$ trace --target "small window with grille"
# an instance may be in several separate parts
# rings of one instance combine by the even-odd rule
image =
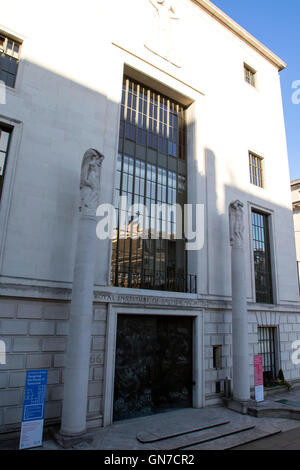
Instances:
[[[267,387],[272,386],[277,377],[278,373],[277,343],[277,327],[258,327],[258,337],[259,353],[262,357],[263,361],[263,366],[264,386]]]
[[[222,346],[218,345],[219,346],[213,346],[213,368],[218,370],[222,369]]]
[[[18,65],[20,58],[21,43],[9,37],[2,33],[0,33],[0,81],[4,82],[6,86],[13,88],[15,86],[15,82],[16,78]]]
[[[244,73],[245,81],[254,87],[256,87],[256,71],[252,68],[246,64],[244,64]]]
[[[250,180],[251,184],[253,184],[262,188],[264,187],[263,176],[263,158],[251,152],[249,152],[249,160]]]

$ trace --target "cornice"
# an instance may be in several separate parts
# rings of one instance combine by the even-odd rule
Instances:
[[[221,23],[226,27],[256,50],[274,65],[278,68],[279,71],[284,70],[287,64],[276,55],[242,27],[211,2],[208,0],[191,0],[201,8],[207,12]]]

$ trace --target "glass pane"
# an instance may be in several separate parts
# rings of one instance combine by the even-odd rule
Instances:
[[[13,44],[12,40],[8,40],[7,43],[7,47],[6,52],[10,54],[12,53],[13,48]]]
[[[119,188],[121,179],[123,189],[128,197],[128,205],[133,202],[142,204],[146,203],[148,212],[142,225],[148,230],[149,240],[134,239],[120,240],[121,231],[116,230],[116,241],[113,245],[112,283],[121,287],[140,287],[179,291],[185,292],[184,268],[185,262],[184,243],[180,247],[175,240],[172,251],[164,240],[153,240],[154,233],[149,230],[159,230],[161,236],[165,234],[164,220],[167,216],[162,213],[155,214],[154,209],[151,214],[151,205],[157,202],[166,203],[169,192],[169,204],[175,203],[177,198],[177,171],[169,171],[156,164],[152,163],[160,159],[157,147],[161,153],[167,153],[169,147],[170,155],[185,160],[185,138],[184,109],[176,103],[132,80],[124,78],[122,101],[126,117],[124,133],[122,127],[122,117],[120,125],[120,149],[125,147],[125,138],[132,140],[131,149],[132,155],[143,155],[143,161],[126,155],[119,157],[118,165],[119,173],[116,177],[116,188]],[[171,214],[169,223],[171,232],[176,234],[176,216]],[[183,193],[186,191],[184,177],[179,190]],[[134,230],[137,235],[141,227],[135,226]],[[143,209],[139,209],[139,214],[144,213]],[[167,159],[162,165],[168,165]],[[181,201],[184,196],[180,195]],[[147,160],[151,157],[151,162]],[[122,157],[124,161],[122,166]]]
[[[6,152],[8,147],[9,133],[2,130],[0,130],[0,151]]]
[[[0,176],[3,176],[4,172],[4,168],[5,164],[6,154],[2,152],[0,152]]]

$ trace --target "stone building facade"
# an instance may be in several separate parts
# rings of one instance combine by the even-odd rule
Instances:
[[[181,0],[166,2],[135,0],[87,1],[84,10],[79,2],[73,2],[71,12],[66,2],[11,1],[1,12],[0,39],[0,80],[6,84],[4,98],[0,103],[1,146],[0,151],[0,338],[6,349],[5,363],[0,365],[0,433],[20,429],[26,370],[43,368],[49,371],[45,417],[48,424],[60,421],[64,381],[64,365],[69,326],[70,305],[78,220],[80,167],[85,150],[96,148],[105,156],[102,168],[100,198],[103,203],[115,204],[122,191],[147,199],[148,186],[154,188],[156,202],[164,186],[169,198],[204,207],[204,243],[200,250],[185,252],[182,242],[125,244],[121,253],[120,230],[114,240],[97,240],[94,299],[87,415],[88,427],[110,425],[116,416],[120,419],[184,405],[202,407],[221,401],[224,379],[232,374],[231,282],[228,207],[233,200],[242,200],[245,210],[245,247],[247,267],[247,296],[249,319],[249,376],[253,387],[253,354],[264,353],[266,382],[270,383],[282,368],[287,381],[300,380],[300,368],[291,362],[292,342],[300,338],[300,310],[289,174],[279,73],[285,63],[207,0]],[[184,370],[185,382],[179,390],[169,377],[162,391],[157,353],[168,372]],[[146,183],[141,193],[128,189],[132,175]],[[143,364],[143,370],[137,373],[137,362],[125,363],[131,350],[140,352],[135,358]],[[136,408],[123,405],[138,391]],[[145,351],[140,344],[155,344],[158,351]],[[127,189],[118,186],[118,172]],[[166,352],[166,338],[174,338]]]

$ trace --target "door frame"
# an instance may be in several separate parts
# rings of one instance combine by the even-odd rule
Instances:
[[[194,319],[193,326],[193,408],[205,408],[204,356],[204,310],[196,311],[190,310],[174,309],[133,308],[114,305],[109,304],[108,308],[104,370],[103,425],[104,427],[112,425],[113,421],[114,390],[115,368],[117,325],[118,315],[126,314],[127,315],[144,315],[192,317]]]

